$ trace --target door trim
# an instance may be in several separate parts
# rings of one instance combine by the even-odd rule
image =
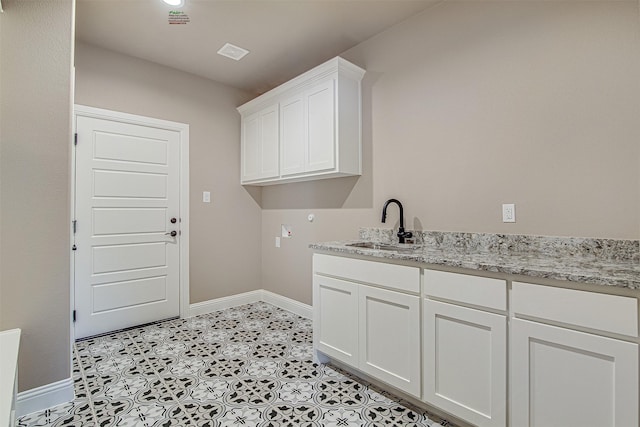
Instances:
[[[180,158],[180,169],[179,184],[180,188],[179,207],[181,222],[180,227],[181,233],[179,241],[180,257],[179,286],[179,309],[181,318],[189,317],[189,184],[189,125],[182,123],[153,118],[78,104],[74,104],[73,119],[73,128],[72,137],[76,130],[76,120],[78,116],[110,120],[130,124],[148,126],[179,132]],[[75,208],[76,157],[72,138],[71,157],[71,215],[70,222],[74,220]],[[70,286],[71,312],[75,306],[75,267],[74,256],[70,256]],[[75,330],[73,322],[72,313],[70,313],[71,342],[75,342]],[[70,239],[71,245],[74,240],[73,228],[70,226]]]

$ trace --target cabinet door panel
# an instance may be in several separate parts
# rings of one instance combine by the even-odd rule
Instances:
[[[424,400],[429,403],[478,426],[506,426],[506,316],[485,312],[426,299],[424,307],[425,330],[424,349],[425,360],[424,373]]]
[[[242,170],[242,174],[243,180],[249,180],[258,178],[261,173],[261,150],[260,146],[261,142],[260,121],[260,117],[257,113],[243,120],[242,159],[243,159]]]
[[[638,345],[622,341],[513,318],[511,326],[511,385],[512,425],[526,427],[625,427],[638,425]]]
[[[358,319],[357,312],[358,304],[357,300],[358,290],[357,284],[314,274],[314,343],[317,350],[353,366],[357,366],[358,360],[357,354],[358,348],[358,329],[357,325]]]
[[[335,80],[331,79],[312,88],[306,94],[307,118],[307,135],[308,139],[306,164],[305,167],[306,171],[316,171],[332,169],[335,167]]]
[[[262,169],[261,178],[275,177],[279,175],[279,116],[278,105],[276,104],[262,112],[261,122],[262,130]]]
[[[281,176],[290,175],[304,172],[305,166],[305,143],[304,96],[300,95],[283,101],[280,105],[281,159]]]
[[[361,285],[359,291],[359,326],[360,332],[359,367],[362,371],[419,398],[421,389],[420,380],[420,328],[419,297]]]
[[[276,104],[260,111],[244,119],[243,118],[242,139],[242,182],[277,177],[279,173],[279,134],[278,105]]]

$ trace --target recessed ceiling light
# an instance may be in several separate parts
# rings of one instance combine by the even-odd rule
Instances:
[[[242,58],[249,53],[249,51],[240,47],[233,45],[227,42],[221,49],[217,51],[218,54],[238,61]]]
[[[170,6],[178,8],[183,6],[185,0],[163,0],[163,2]]]

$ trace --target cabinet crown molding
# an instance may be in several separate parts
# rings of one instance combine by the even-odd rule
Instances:
[[[306,72],[257,97],[236,108],[240,114],[245,115],[265,107],[271,103],[278,97],[286,97],[290,93],[298,91],[303,88],[313,84],[333,74],[343,75],[357,81],[361,81],[366,71],[358,66],[338,56],[325,62]]]

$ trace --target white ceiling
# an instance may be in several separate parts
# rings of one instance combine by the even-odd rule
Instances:
[[[76,19],[76,38],[81,41],[185,71],[254,93],[262,93],[335,56],[436,3],[442,0],[186,0],[182,10],[191,21],[185,25],[169,25],[168,20],[170,8],[160,0],[77,0]],[[239,62],[215,54],[227,42],[249,49],[250,53]]]

